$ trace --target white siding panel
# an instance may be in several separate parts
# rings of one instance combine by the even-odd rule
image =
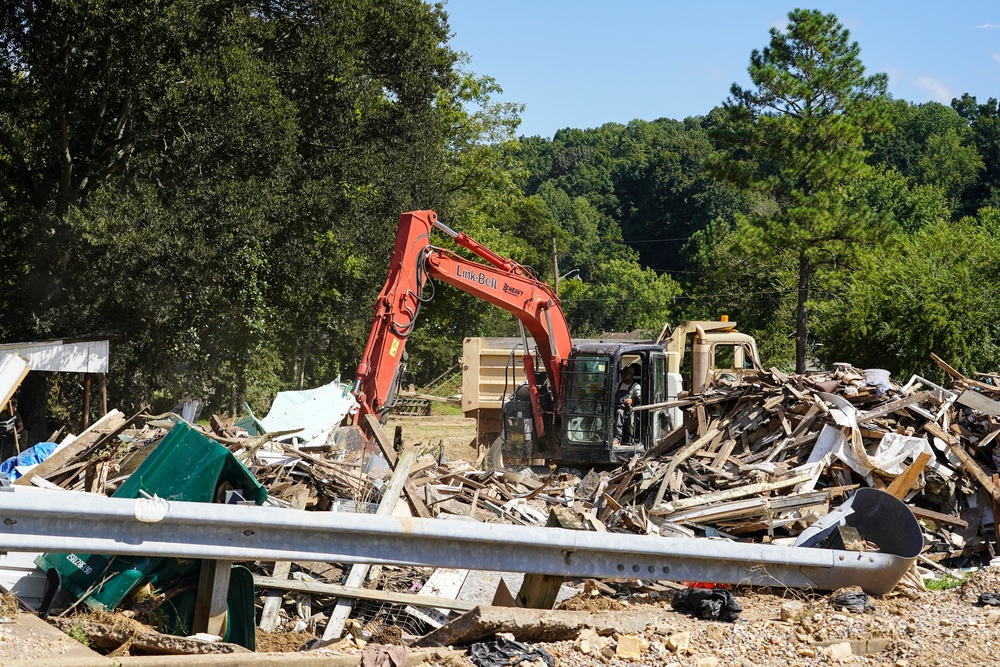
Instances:
[[[0,353],[19,354],[27,358],[32,371],[70,372],[87,373],[108,373],[109,341],[105,340],[70,343],[55,342],[45,343],[25,343],[0,345]]]

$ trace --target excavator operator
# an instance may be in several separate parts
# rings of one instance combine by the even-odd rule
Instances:
[[[621,369],[621,379],[616,388],[614,399],[615,403],[615,412],[613,446],[619,446],[624,435],[627,441],[631,441],[633,436],[632,419],[632,408],[640,403],[641,395],[641,385],[634,379],[640,370],[639,364],[632,364]]]

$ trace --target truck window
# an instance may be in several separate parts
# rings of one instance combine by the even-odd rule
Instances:
[[[725,344],[717,344],[714,349],[714,359],[712,367],[722,369],[731,369],[735,368],[735,350],[733,345]]]

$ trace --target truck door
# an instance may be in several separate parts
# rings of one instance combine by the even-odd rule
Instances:
[[[667,362],[666,355],[660,351],[651,353],[649,367],[651,375],[649,386],[652,390],[648,399],[650,404],[659,404],[667,401],[668,388],[667,383]],[[646,447],[653,446],[658,440],[666,434],[669,428],[669,416],[666,410],[661,408],[648,411],[651,424],[647,432],[652,435]]]

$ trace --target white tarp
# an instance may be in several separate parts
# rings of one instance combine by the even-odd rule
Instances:
[[[348,414],[356,411],[358,405],[350,386],[336,380],[327,385],[308,390],[280,392],[276,395],[269,412],[260,422],[268,433],[298,429],[303,430],[289,437],[304,441],[310,441],[338,426]]]

